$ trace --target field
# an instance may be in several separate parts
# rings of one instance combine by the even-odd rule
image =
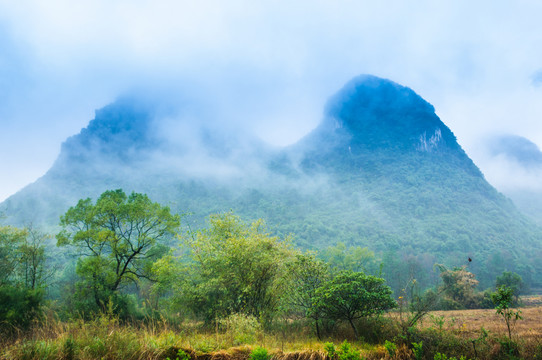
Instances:
[[[397,312],[389,313],[387,322],[395,331],[382,331],[380,339],[355,341],[348,326],[339,326],[333,336],[319,341],[313,336],[311,328],[295,322],[285,321],[282,330],[275,329],[269,332],[240,319],[224,328],[205,329],[194,323],[187,323],[170,326],[165,322],[141,324],[121,324],[113,318],[100,317],[92,321],[73,321],[69,322],[53,321],[40,324],[29,334],[10,340],[4,339],[1,344],[0,359],[93,359],[97,358],[114,359],[176,359],[178,349],[185,349],[191,359],[219,358],[224,360],[246,360],[254,349],[261,346],[267,349],[275,360],[296,359],[331,360],[324,350],[326,341],[333,342],[337,347],[346,337],[359,352],[348,360],[363,359],[416,359],[415,354],[408,344],[414,342],[423,343],[424,353],[422,359],[432,359],[437,352],[455,356],[465,355],[470,359],[509,359],[510,355],[503,352],[502,341],[508,337],[505,322],[493,309],[480,310],[436,311],[429,313],[418,326],[418,330],[411,339],[400,345],[400,333],[395,325],[399,324]],[[522,297],[523,306],[520,310],[523,318],[514,325],[512,332],[514,343],[519,344],[513,358],[526,359],[539,358],[542,353],[542,296]],[[398,343],[397,353],[392,358],[384,346],[384,339]]]
[[[421,328],[438,328],[442,323],[442,329],[453,332],[467,338],[474,338],[478,337],[482,328],[488,331],[490,334],[507,336],[507,329],[502,317],[496,313],[494,309],[479,309],[475,310],[441,311],[432,312],[421,324]],[[542,340],[542,306],[522,307],[521,310],[522,320],[518,320],[513,328],[513,334],[518,337],[526,340],[537,339]]]

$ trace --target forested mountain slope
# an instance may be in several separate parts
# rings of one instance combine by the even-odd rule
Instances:
[[[20,224],[29,221],[54,226],[62,214],[80,198],[95,197],[105,190],[115,188],[146,193],[153,199],[170,205],[176,211],[193,213],[184,220],[202,225],[206,216],[212,213],[232,210],[246,219],[264,218],[273,230],[282,235],[293,233],[297,245],[308,248],[322,248],[339,242],[367,247],[381,253],[392,251],[415,256],[428,267],[438,260],[454,265],[461,264],[470,256],[474,260],[470,267],[482,278],[491,279],[506,269],[517,271],[533,283],[537,283],[541,269],[536,260],[540,254],[542,230],[517,211],[512,202],[496,191],[458,144],[452,132],[436,115],[432,106],[413,91],[391,81],[365,75],[354,79],[329,100],[319,126],[293,146],[279,149],[271,147],[237,129],[213,128],[211,124],[168,127],[181,111],[131,98],[122,99],[98,111],[88,127],[65,142],[58,160],[46,175],[0,204],[9,224]],[[169,136],[177,130],[180,136]]]

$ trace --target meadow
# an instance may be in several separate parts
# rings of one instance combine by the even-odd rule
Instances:
[[[230,317],[228,321],[217,322],[211,327],[195,321],[174,322],[163,319],[133,322],[122,322],[113,315],[104,314],[92,320],[78,320],[62,321],[49,318],[37,324],[29,332],[20,332],[14,337],[2,339],[0,359],[134,359],[223,360],[306,360],[414,359],[537,359],[542,355],[542,296],[526,296],[521,298],[524,305],[520,310],[523,318],[514,324],[511,342],[507,338],[507,331],[503,318],[492,309],[482,309],[439,311],[430,312],[407,334],[401,332],[400,317],[409,314],[400,314],[397,309],[373,320],[359,323],[361,337],[355,341],[350,327],[339,324],[333,325],[333,331],[320,341],[314,336],[311,325],[296,319],[283,319],[275,322],[272,327],[265,329],[254,319],[244,316]]]

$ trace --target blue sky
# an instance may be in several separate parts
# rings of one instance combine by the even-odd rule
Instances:
[[[54,161],[64,140],[77,132],[93,118],[94,111],[131,89],[170,86],[213,98],[224,121],[238,122],[275,144],[292,143],[319,123],[325,100],[352,77],[364,73],[385,77],[412,88],[436,107],[437,113],[457,136],[460,143],[493,183],[507,182],[484,155],[483,144],[485,138],[494,134],[511,133],[527,137],[542,146],[542,3],[538,1],[349,1],[270,1],[80,0],[18,1],[0,0],[0,177],[0,201],[44,174]]]

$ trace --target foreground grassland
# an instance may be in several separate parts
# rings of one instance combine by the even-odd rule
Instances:
[[[536,359],[542,357],[542,307],[538,303],[542,298],[524,298],[526,306],[521,309],[523,319],[516,322],[513,328],[513,339],[509,341],[506,327],[502,319],[492,310],[437,311],[429,313],[415,329],[401,332],[400,313],[393,312],[377,320],[362,324],[361,340],[353,341],[353,335],[347,326],[335,326],[333,335],[319,342],[312,334],[312,327],[290,320],[265,331],[259,326],[241,319],[229,324],[216,324],[215,328],[203,328],[201,324],[187,323],[173,325],[165,321],[149,321],[145,323],[121,324],[116,319],[103,316],[91,321],[77,321],[63,322],[50,320],[36,326],[31,333],[22,334],[10,339],[1,339],[0,359],[134,359],[225,360],[332,360],[383,359],[495,359]],[[335,354],[330,350],[330,343],[334,343]],[[345,346],[344,339],[350,341],[351,347]]]

